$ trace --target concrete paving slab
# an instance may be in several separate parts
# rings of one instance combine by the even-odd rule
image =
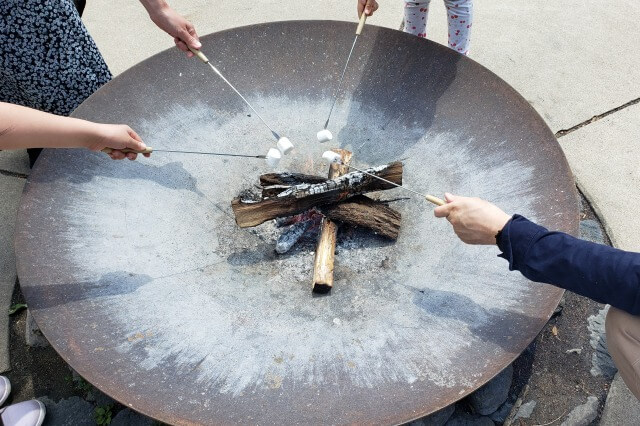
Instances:
[[[14,226],[20,197],[25,183],[25,179],[0,175],[0,194],[2,194],[2,201],[0,205],[0,373],[10,369],[9,346],[9,318],[8,314],[16,278],[16,272],[14,248],[13,242]]]
[[[0,170],[27,175],[30,173],[29,158],[26,150],[5,150],[0,152]]]
[[[640,104],[636,104],[566,135],[559,140],[576,178],[577,183],[601,219],[613,245],[624,250],[640,251],[640,222],[635,220],[640,207],[640,143],[640,120]]]
[[[486,66],[504,79],[523,95],[545,119],[554,132],[568,128],[640,97],[640,81],[637,77],[637,67],[640,62],[640,50],[629,48],[629,40],[640,40],[640,3],[617,0],[606,2],[595,0],[540,1],[516,0],[508,1],[486,0],[475,1],[474,18],[470,57]],[[430,7],[428,38],[446,45],[447,34],[445,12],[443,1],[433,0]]]
[[[83,18],[85,24],[94,38],[112,72],[116,75],[152,55],[174,45],[173,39],[156,27],[149,18],[145,10],[139,2],[128,0],[100,0],[87,3]],[[230,28],[266,22],[289,20],[310,20],[315,19],[352,21],[357,22],[356,1],[335,0],[301,3],[297,0],[284,0],[276,2],[269,0],[255,0],[251,2],[226,1],[214,2],[203,0],[173,0],[168,3],[177,11],[193,23],[198,33],[202,35]],[[402,2],[398,1],[383,8],[366,22],[371,24],[398,29],[402,20]],[[272,45],[264,48],[278,48]],[[202,51],[208,51],[205,45]]]
[[[599,426],[630,426],[637,425],[640,418],[640,403],[630,391],[618,373],[611,384]]]
[[[640,61],[640,50],[629,47],[631,40],[640,39],[640,2],[587,0],[543,1],[514,0],[510,1],[487,0],[476,4],[472,38],[471,57],[494,71],[517,89],[540,113],[554,131],[566,129],[625,103],[640,96],[640,79],[635,78],[637,65]],[[115,75],[153,54],[173,45],[172,40],[155,27],[140,4],[127,0],[100,0],[89,3],[85,13],[85,22]],[[355,20],[354,0],[328,0],[306,3],[303,8],[296,0],[279,1],[259,0],[247,3],[225,1],[213,3],[203,0],[172,0],[172,6],[193,22],[200,35],[233,27],[271,21],[303,19],[322,19]],[[368,23],[397,29],[402,21],[403,1],[381,2],[381,8]],[[428,35],[436,41],[445,44],[447,36],[444,3],[436,0],[431,2]]]

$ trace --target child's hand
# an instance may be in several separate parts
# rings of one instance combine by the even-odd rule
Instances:
[[[455,233],[462,241],[468,244],[475,244],[496,245],[496,234],[503,229],[506,224],[509,220],[510,216],[494,205],[487,201],[477,198],[472,198],[452,195],[447,193],[445,196],[447,204],[437,207],[434,211],[435,217],[446,217],[453,227]]]
[[[95,151],[100,151],[105,148],[110,148],[114,150],[107,154],[114,160],[120,160],[127,158],[134,161],[137,157],[137,153],[124,153],[119,150],[127,148],[139,151],[143,150],[147,147],[136,132],[126,125],[104,124],[96,124],[97,128],[96,136],[90,142],[88,148]],[[148,158],[151,154],[144,154]]]
[[[363,12],[364,14],[368,16],[372,16],[374,12],[378,9],[378,3],[374,0],[357,0],[357,4],[358,16],[360,17]]]

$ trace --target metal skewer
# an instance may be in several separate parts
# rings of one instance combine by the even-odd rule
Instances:
[[[324,125],[324,129],[326,130],[328,126],[331,115],[338,98],[339,94],[343,81],[349,62],[357,42],[358,37],[361,33],[367,19],[367,15],[363,12],[361,15],[359,23],[356,32],[355,38],[350,50],[349,54],[336,90],[333,102],[326,121]]]
[[[272,129],[257,111],[238,90],[234,87],[214,65],[209,62],[208,58],[200,50],[196,50],[190,47],[189,48],[193,54],[198,57],[204,63],[209,65],[214,72],[239,96],[249,107],[262,122],[269,130],[275,138],[276,140],[280,140],[280,135]]]
[[[267,157],[264,155],[251,155],[239,154],[221,153],[211,152],[189,151],[168,150],[162,149],[153,149],[152,147],[148,147],[144,150],[135,150],[127,148],[119,150],[124,153],[151,154],[149,153],[156,152],[176,153],[185,154],[194,154],[209,155],[231,157],[238,157],[251,158],[264,159]],[[105,148],[101,151],[108,154],[115,150],[111,148]]]
[[[386,179],[355,167],[347,164],[339,163],[344,166],[380,180],[399,188],[403,189],[424,198],[428,201],[436,205],[443,205],[447,203],[445,201],[437,197],[427,194],[423,194],[404,186],[398,184]]]

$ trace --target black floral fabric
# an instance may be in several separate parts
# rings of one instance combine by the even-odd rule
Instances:
[[[75,108],[100,87],[113,78],[94,41],[88,33],[72,0],[0,0],[0,101],[18,104],[61,115],[69,115]]]

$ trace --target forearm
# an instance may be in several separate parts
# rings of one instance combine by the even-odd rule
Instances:
[[[100,137],[101,125],[83,120],[67,117],[58,116],[33,109],[16,105],[0,102],[0,149],[49,148],[66,148],[89,147],[92,141]]]
[[[169,7],[168,3],[164,0],[140,0],[140,2],[144,7],[152,18],[161,11]]]
[[[512,270],[518,270],[525,276],[533,281],[549,283],[604,303],[608,303],[635,315],[640,314],[640,253],[627,252],[603,245],[581,240],[561,232],[551,232],[516,215],[505,227],[500,238],[499,245]]]

